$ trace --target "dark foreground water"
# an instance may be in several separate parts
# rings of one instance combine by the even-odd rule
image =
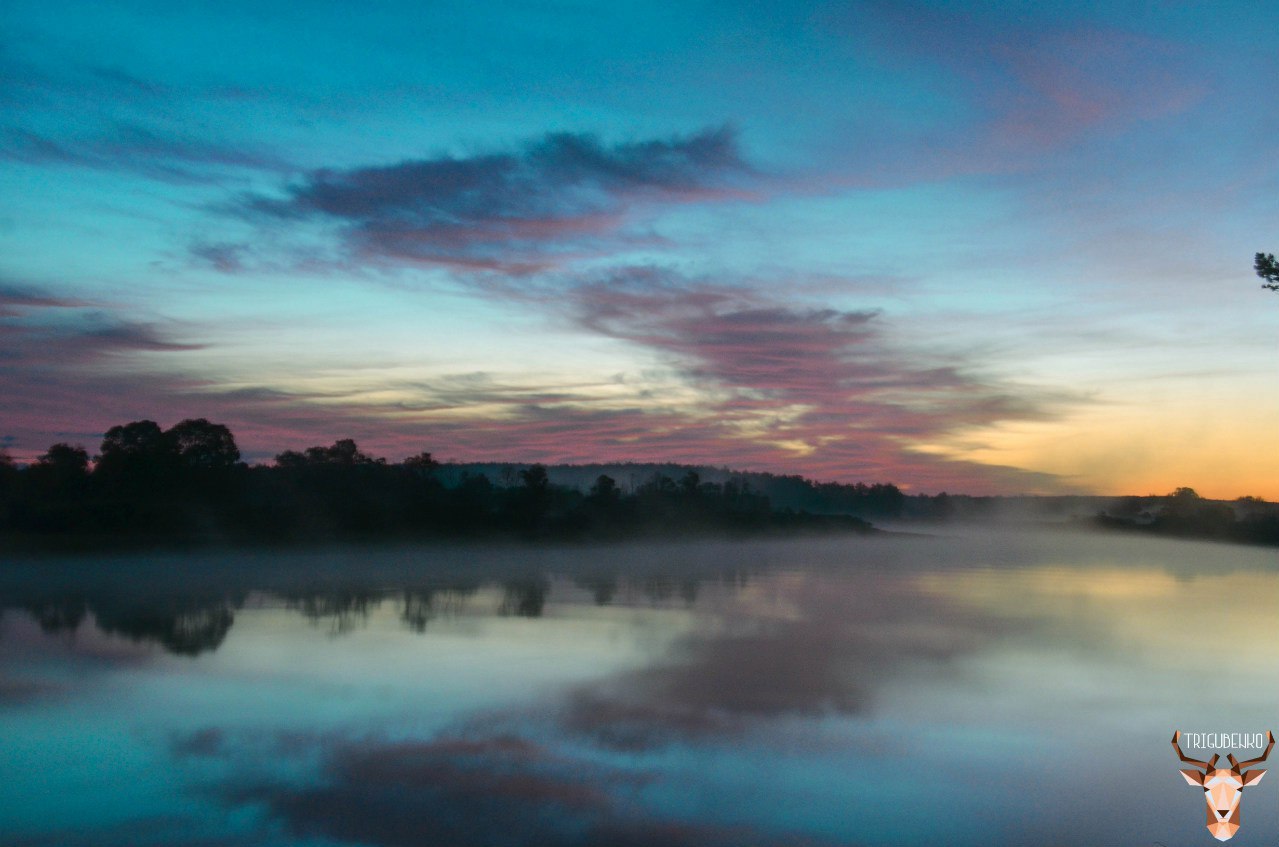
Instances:
[[[0,580],[0,845],[530,845],[1167,845],[1215,844],[1204,828],[1203,793],[1183,782],[1169,740],[1173,730],[1255,732],[1279,727],[1279,567],[1274,550],[1103,536],[969,533],[942,538],[891,538],[538,549],[440,548],[88,558],[2,563]],[[1279,777],[1245,790],[1238,845],[1279,843]]]

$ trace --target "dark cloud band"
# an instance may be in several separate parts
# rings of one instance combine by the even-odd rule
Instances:
[[[733,131],[723,127],[689,136],[607,145],[589,134],[551,133],[514,151],[462,157],[444,156],[403,161],[392,165],[314,171],[286,188],[282,197],[250,196],[242,201],[243,212],[292,221],[324,221],[340,225],[348,247],[363,255],[403,261],[434,262],[458,267],[511,269],[523,263],[539,268],[547,257],[617,231],[629,210],[641,203],[685,203],[737,194],[754,172],[741,155]]]

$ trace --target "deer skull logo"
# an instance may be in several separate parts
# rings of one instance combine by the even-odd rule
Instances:
[[[1243,788],[1258,784],[1266,770],[1247,770],[1252,766],[1264,762],[1276,743],[1272,732],[1267,732],[1268,744],[1260,757],[1240,762],[1232,754],[1228,754],[1229,768],[1217,768],[1219,754],[1214,754],[1209,761],[1194,760],[1184,755],[1179,745],[1180,730],[1173,734],[1172,744],[1180,760],[1195,767],[1179,771],[1189,785],[1202,789],[1207,807],[1206,812],[1206,827],[1216,840],[1225,841],[1233,837],[1240,827],[1240,809]]]

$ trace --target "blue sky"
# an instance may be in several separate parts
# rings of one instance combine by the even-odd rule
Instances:
[[[133,419],[205,416],[230,424],[251,459],[348,436],[391,459],[426,449],[443,458],[560,461],[675,459],[847,480],[888,480],[920,491],[1161,491],[1187,484],[1213,496],[1278,495],[1279,460],[1264,448],[1279,410],[1274,369],[1279,303],[1250,273],[1253,252],[1278,248],[1279,118],[1274,108],[1276,14],[1250,4],[730,3],[186,4],[8,2],[0,13],[0,435],[11,455],[28,459],[60,439],[94,446],[107,426]]]

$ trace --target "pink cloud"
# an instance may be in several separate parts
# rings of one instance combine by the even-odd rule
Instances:
[[[887,481],[928,490],[994,491],[1052,488],[1051,480],[1041,475],[952,461],[914,451],[912,445],[1002,420],[1043,418],[1060,398],[1026,394],[977,375],[967,362],[943,361],[887,343],[877,312],[792,307],[761,291],[693,282],[645,269],[554,293],[524,291],[531,307],[552,310],[586,330],[634,344],[663,358],[672,374],[705,400],[702,406],[636,389],[600,393],[593,385],[507,386],[479,374],[394,386],[408,401],[372,403],[349,396],[258,388],[227,390],[215,378],[191,376],[181,357],[200,346],[175,340],[163,327],[117,321],[31,296],[25,316],[0,322],[0,356],[20,365],[0,371],[0,393],[23,400],[6,418],[3,439],[16,459],[28,461],[54,441],[80,442],[92,451],[109,426],[146,417],[167,426],[185,417],[207,417],[231,426],[247,459],[264,461],[279,452],[352,437],[368,452],[396,459],[425,450],[445,459],[526,462],[676,461],[803,474],[819,479]],[[51,321],[42,312],[77,312],[77,320]],[[150,367],[139,369],[136,356],[151,356]]]
[[[774,832],[693,822],[665,816],[644,802],[637,789],[655,780],[656,775],[586,756],[563,753],[512,735],[379,742],[375,739],[302,741],[297,752],[322,761],[319,779],[291,784],[263,782],[227,786],[221,793],[230,805],[256,804],[291,833],[382,847],[405,847],[426,843],[468,847],[497,844],[579,847],[590,845],[651,845],[655,847],[719,847],[746,844],[766,846],[828,844],[798,832]]]
[[[1007,146],[1050,147],[1092,130],[1118,131],[1139,122],[1183,111],[1204,95],[1207,88],[1198,80],[1187,78],[1176,67],[1184,52],[1174,45],[1145,36],[1113,30],[1092,28],[1047,32],[1035,38],[1019,32],[1011,39],[991,46],[991,54],[1017,86],[1012,96],[989,105],[999,116],[993,124],[993,135]]]
[[[814,187],[898,184],[976,174],[1009,174],[1043,166],[1048,155],[1059,154],[1094,137],[1123,134],[1149,121],[1184,112],[1203,100],[1211,88],[1206,72],[1196,60],[1196,47],[1114,27],[1052,19],[1052,12],[1015,14],[919,2],[873,2],[830,6],[815,19],[818,26],[847,33],[854,43],[900,73],[922,80],[947,106],[948,117],[911,140],[895,135],[889,140],[872,131],[858,131],[845,147],[848,164],[843,174],[822,174]]]

